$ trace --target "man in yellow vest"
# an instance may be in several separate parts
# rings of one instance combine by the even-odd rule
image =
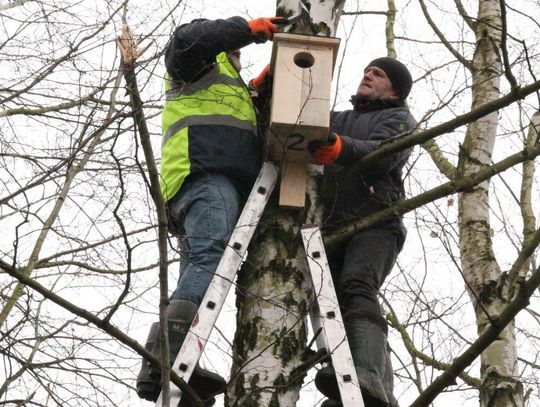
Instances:
[[[239,74],[241,67],[239,49],[254,42],[259,43],[271,40],[276,29],[275,18],[260,18],[248,21],[239,16],[215,21],[200,19],[178,27],[166,50],[165,59],[167,71],[165,82],[166,101],[162,117],[162,131],[161,190],[167,203],[170,228],[180,236],[180,276],[168,307],[170,359],[172,365],[213,276],[243,206],[261,166],[263,141],[257,130],[256,111],[248,89]],[[209,407],[215,403],[214,396],[224,391],[226,383],[221,376],[196,366],[189,383]],[[144,360],[137,381],[138,397],[153,401],[157,400],[161,387],[159,369]],[[152,326],[147,342],[147,349],[159,356],[158,324]],[[262,88],[267,74],[267,68],[250,83],[255,88]],[[180,405],[188,405],[185,400]]]

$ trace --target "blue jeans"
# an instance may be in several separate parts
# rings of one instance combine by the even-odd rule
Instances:
[[[194,174],[187,179],[176,196],[169,203],[169,216],[176,225],[180,225],[180,274],[176,288],[170,299],[188,300],[200,305],[217,267],[240,214],[243,201],[237,188],[229,178],[220,174]]]

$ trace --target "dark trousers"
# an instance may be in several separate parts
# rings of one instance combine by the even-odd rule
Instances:
[[[381,316],[381,309],[377,298],[378,292],[384,281],[394,266],[398,254],[404,244],[404,232],[398,229],[391,229],[380,228],[361,232],[356,235],[347,243],[342,251],[332,255],[329,259],[330,268],[343,314],[351,310],[366,311]]]
[[[387,326],[378,301],[378,292],[394,265],[405,238],[405,231],[399,228],[379,228],[358,233],[347,243],[342,251],[332,255],[329,262],[343,316],[349,344],[365,405],[372,407],[380,407],[385,406],[400,407],[393,394],[393,373],[390,357],[387,350]],[[317,374],[315,380],[318,389],[332,400],[340,400],[339,390],[333,369],[327,367],[321,369]]]

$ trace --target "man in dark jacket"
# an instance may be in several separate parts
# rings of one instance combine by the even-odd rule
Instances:
[[[171,231],[180,236],[181,261],[178,284],[171,296],[167,314],[169,323],[170,363],[174,362],[217,267],[244,203],[260,169],[263,142],[257,131],[256,111],[247,88],[239,74],[241,67],[239,49],[254,42],[261,43],[271,39],[278,26],[273,23],[276,18],[260,18],[248,21],[239,16],[223,20],[196,20],[178,27],[166,51],[165,60],[167,71],[165,81],[166,101],[162,116],[163,135],[161,169],[161,190],[167,204]],[[224,391],[226,383],[223,378],[196,365],[189,383],[208,406],[214,404],[214,396]],[[157,400],[161,389],[160,370],[144,359],[137,380],[138,397],[153,401]],[[156,322],[151,328],[146,347],[156,356],[160,355],[159,329]],[[255,88],[263,84],[267,70],[251,82]],[[181,406],[188,406],[187,402],[182,399]]]
[[[410,149],[389,155],[358,174],[349,174],[346,169],[386,141],[411,132],[415,126],[415,121],[405,103],[412,86],[412,78],[407,68],[400,62],[391,58],[384,57],[373,60],[366,68],[356,95],[352,97],[353,110],[331,113],[331,135],[328,142],[312,142],[309,147],[316,160],[325,166],[324,170],[326,183],[331,185],[332,196],[326,196],[327,228],[339,227],[388,207],[394,202],[405,197],[401,171],[410,154]],[[383,317],[377,297],[379,289],[390,272],[403,245],[406,233],[401,217],[397,217],[355,235],[334,255],[328,258],[343,315],[348,339],[366,407],[399,406],[393,395],[393,374],[387,349],[387,323]],[[338,387],[332,366],[326,366],[319,370],[315,380],[317,388],[330,399],[323,403],[324,407],[341,406]]]

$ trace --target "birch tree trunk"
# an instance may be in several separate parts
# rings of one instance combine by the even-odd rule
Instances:
[[[320,167],[309,167],[306,206],[301,211],[276,208],[276,202],[270,202],[262,219],[245,264],[238,278],[237,295],[237,327],[233,347],[233,364],[231,378],[226,397],[226,406],[295,406],[299,396],[299,391],[305,376],[303,352],[306,346],[307,336],[306,317],[309,307],[309,294],[310,282],[305,253],[300,235],[301,224],[311,223],[320,224],[322,219],[322,211],[318,201],[318,187],[320,176]],[[344,2],[340,0],[326,1],[311,1],[310,13],[313,25],[307,30],[303,27],[285,27],[292,32],[310,32],[328,37],[334,34]],[[277,1],[277,15],[292,16],[298,13],[298,1]]]
[[[501,271],[493,252],[489,214],[489,180],[470,190],[459,195],[459,225],[461,262],[463,271],[470,288],[476,316],[478,334],[484,332],[512,296],[512,285]],[[476,46],[472,68],[472,109],[500,97],[500,77],[502,72],[501,51],[501,10],[499,0],[480,0],[479,4],[477,25],[475,26]],[[515,331],[515,326],[513,322],[505,328],[498,340],[493,343],[481,356],[481,378],[480,405],[493,407],[500,406],[523,406],[522,386],[517,377],[517,357]],[[462,175],[470,175],[490,164],[495,142],[499,115],[495,112],[490,114],[468,126],[461,152],[458,173]]]

